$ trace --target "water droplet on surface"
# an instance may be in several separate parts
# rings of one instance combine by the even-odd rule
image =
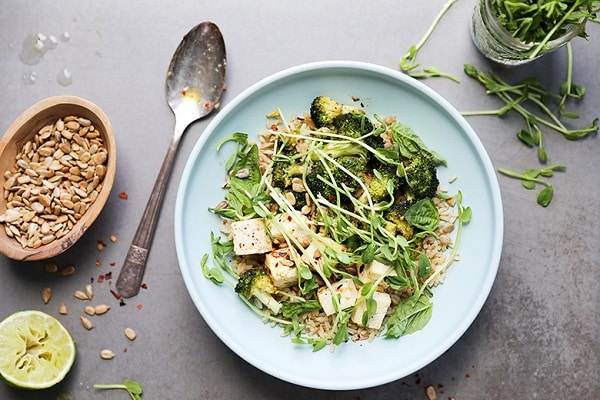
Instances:
[[[37,79],[37,76],[35,72],[30,72],[32,71],[23,73],[22,78],[23,82],[29,85],[31,85],[35,83]]]
[[[19,57],[22,62],[27,65],[34,65],[39,63],[44,55],[48,49],[48,47],[46,44],[47,39],[46,35],[40,33],[35,34],[31,34],[26,37],[23,43],[22,49]]]
[[[57,77],[57,81],[60,85],[64,86],[68,86],[73,83],[72,82],[72,73],[67,68],[63,68],[58,74]]]
[[[57,36],[50,35],[47,40],[47,45],[49,49],[55,49],[58,45],[58,39],[55,37]]]

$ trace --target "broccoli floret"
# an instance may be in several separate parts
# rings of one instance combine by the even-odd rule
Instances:
[[[366,171],[366,160],[360,156],[345,156],[336,160],[342,167],[356,177],[362,180]],[[342,169],[340,168],[335,168],[333,172],[334,178],[337,184],[339,185],[343,184],[353,191],[359,188],[360,184],[351,176]]]
[[[405,196],[409,201],[414,202],[426,198],[433,198],[437,191],[439,184],[439,180],[437,176],[437,168],[431,157],[424,153],[419,153],[409,160],[408,164],[405,168],[406,185],[405,190]]]
[[[393,195],[399,186],[401,181],[396,172],[398,168],[392,164],[380,164],[373,172],[372,176],[371,176],[367,186],[369,194],[374,202],[382,201],[386,196],[390,196],[389,187],[391,190],[391,194]]]
[[[292,185],[292,181],[294,177],[302,176],[305,168],[304,164],[292,163],[286,160],[275,160],[272,165],[271,174],[271,184],[275,187],[282,189],[288,188]]]
[[[310,169],[306,176],[306,185],[315,197],[321,196],[327,200],[333,200],[336,196],[336,192],[333,187],[332,187],[321,179],[322,178],[329,182],[332,180],[328,172],[325,168],[322,162],[318,161],[311,165]]]
[[[326,96],[318,96],[312,101],[310,109],[310,115],[313,122],[317,128],[327,127],[330,128],[334,128],[334,119],[340,115],[350,113],[359,115],[365,112],[359,107],[339,103],[330,97]]]
[[[337,141],[328,143],[323,146],[322,150],[331,157],[335,159],[346,156],[358,156],[362,157],[366,160],[368,151],[362,146],[358,144],[347,141]]]
[[[313,163],[309,172],[306,177],[306,183],[311,192],[316,196],[320,195],[330,201],[336,198],[336,190],[331,186],[318,177],[319,176],[341,189],[343,183],[349,189],[350,193],[354,193],[360,186],[356,178],[362,180],[366,170],[366,161],[364,157],[351,155],[339,157],[335,160],[337,164],[325,160],[317,161]],[[324,163],[328,164],[326,169]],[[350,172],[353,176],[347,173]]]
[[[248,300],[252,297],[256,298],[275,314],[278,314],[281,308],[281,303],[275,299],[272,295],[276,293],[277,289],[274,285],[271,278],[264,269],[252,268],[243,273],[239,278],[234,291]]]
[[[354,138],[357,138],[373,131],[374,126],[366,115],[361,113],[351,112],[349,113],[341,114],[334,118],[332,124],[338,134]]]
[[[331,126],[334,118],[341,114],[343,109],[343,106],[328,96],[318,96],[312,101],[310,109],[310,116],[317,128]]]
[[[414,229],[412,225],[405,220],[404,216],[406,212],[412,204],[408,201],[396,201],[391,207],[384,212],[384,219],[389,223],[388,230],[392,231],[393,233],[402,235],[408,240],[412,239],[414,235]]]

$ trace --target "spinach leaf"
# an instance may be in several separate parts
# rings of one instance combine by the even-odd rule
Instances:
[[[436,207],[432,199],[427,198],[418,201],[408,209],[405,215],[405,219],[412,225],[418,228],[428,231],[434,231],[439,226],[439,215]]]
[[[430,320],[432,313],[432,304],[427,296],[422,294],[417,297],[414,295],[403,300],[396,308],[394,312],[387,322],[387,329],[383,336],[390,338],[397,338],[405,335],[410,334],[422,329]]]

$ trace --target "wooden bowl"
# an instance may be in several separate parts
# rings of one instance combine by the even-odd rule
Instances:
[[[97,218],[109,197],[116,171],[116,147],[113,130],[108,118],[99,107],[87,100],[73,96],[58,96],[43,100],[33,105],[15,120],[0,141],[0,187],[2,191],[0,198],[0,253],[12,259],[26,261],[48,259],[61,253],[73,246]],[[79,128],[73,124],[68,124],[77,134],[68,133],[68,128],[61,129],[59,118],[66,124],[69,116],[78,117]],[[49,124],[53,127],[47,139],[37,133]],[[38,145],[24,151],[23,146],[28,142],[34,143],[37,135]],[[6,197],[9,191],[13,193],[10,210],[7,215],[8,202]],[[28,156],[17,164],[17,154],[24,154]],[[14,183],[12,178],[18,170],[21,174]],[[93,128],[84,129],[89,120]],[[53,137],[56,144],[48,143]],[[22,215],[17,218],[15,209]],[[101,164],[106,151],[106,160]]]

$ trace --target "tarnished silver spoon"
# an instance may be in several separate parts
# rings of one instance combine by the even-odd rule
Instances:
[[[187,33],[173,55],[166,75],[166,93],[167,101],[175,116],[175,127],[172,139],[138,227],[117,280],[116,287],[120,295],[127,298],[136,295],[139,291],[165,191],[179,143],[183,133],[191,123],[208,115],[219,106],[220,98],[225,85],[226,54],[224,41],[218,26],[211,22],[202,22]]]

